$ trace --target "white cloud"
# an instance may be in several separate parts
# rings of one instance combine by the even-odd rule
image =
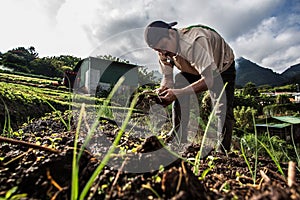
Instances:
[[[271,13],[273,9],[282,4],[283,0],[240,0],[228,0],[224,1],[220,0],[212,0],[208,1],[204,0],[196,1],[186,1],[182,6],[178,7],[178,13],[179,19],[184,21],[186,25],[192,23],[192,24],[199,23],[203,23],[214,27],[221,33],[229,40],[231,40],[236,37],[249,31],[253,27],[257,26],[265,17]]]
[[[139,64],[149,63],[158,63],[154,52],[145,46],[143,39],[143,28],[153,20],[178,21],[178,27],[201,23],[215,28],[234,49],[237,56],[243,56],[266,67],[271,67],[279,72],[292,63],[299,61],[295,52],[299,48],[300,16],[300,1],[272,0],[209,0],[188,0],[183,2],[178,0],[129,0],[125,2],[121,0],[110,1],[106,0],[91,0],[87,1],[79,0],[0,0],[0,16],[3,20],[1,26],[0,51],[3,52],[19,46],[34,46],[41,56],[68,54],[83,57],[99,53],[117,56],[121,55],[126,59]]]
[[[247,34],[242,35],[237,38],[233,43],[234,48],[238,56],[244,56],[253,61],[265,67],[271,68],[275,71],[280,72],[284,71],[288,67],[299,62],[299,56],[298,51],[300,43],[300,37],[297,36],[300,34],[300,29],[294,24],[299,22],[296,20],[299,16],[294,15],[288,18],[272,17],[264,20],[254,29]]]
[[[261,62],[263,66],[267,66],[272,68],[273,70],[281,73],[289,67],[296,64],[300,63],[300,59],[299,55],[300,49],[300,45],[296,45],[298,46],[292,46],[282,51],[276,51],[268,56],[269,57],[263,58]]]
[[[46,15],[49,21],[52,25],[55,25],[57,22],[57,18],[56,18],[58,13],[60,9],[66,2],[66,0],[57,0],[45,1],[46,0],[38,2],[41,4],[42,10]]]
[[[0,3],[1,12],[0,10],[1,26],[1,48],[14,48],[18,46],[25,46],[33,45],[37,44],[39,40],[42,36],[45,30],[47,30],[47,24],[43,22],[46,20],[46,16],[43,16],[40,7],[39,3],[35,0],[22,1],[16,0],[5,0]]]

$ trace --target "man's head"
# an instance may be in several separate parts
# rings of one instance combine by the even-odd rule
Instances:
[[[150,47],[158,51],[166,51],[174,53],[176,53],[175,51],[177,47],[175,33],[177,32],[171,27],[176,26],[177,22],[168,23],[161,21],[154,21],[147,26],[144,34],[145,40],[149,46]],[[176,48],[174,50],[174,46],[175,44]]]

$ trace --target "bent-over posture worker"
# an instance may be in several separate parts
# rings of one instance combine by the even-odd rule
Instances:
[[[150,48],[158,52],[160,66],[163,77],[160,87],[156,90],[165,104],[165,106],[174,102],[172,108],[172,117],[173,127],[167,136],[171,137],[175,136],[181,138],[181,142],[187,142],[187,130],[189,119],[189,99],[191,94],[196,93],[200,93],[209,90],[212,101],[216,106],[217,99],[221,99],[216,114],[218,119],[219,135],[221,136],[220,147],[223,151],[230,150],[234,120],[233,111],[233,105],[235,78],[235,66],[233,50],[217,32],[211,28],[201,25],[197,25],[179,29],[173,27],[178,22],[168,23],[161,21],[154,21],[147,26],[145,30],[145,39]],[[175,78],[175,84],[173,78],[173,66],[176,66],[180,71]],[[226,82],[225,94],[221,92]],[[225,98],[225,102],[223,97],[219,97],[222,93]]]

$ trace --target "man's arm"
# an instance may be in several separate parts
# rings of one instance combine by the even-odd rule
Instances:
[[[176,98],[185,95],[189,95],[195,93],[199,93],[207,90],[213,86],[213,74],[211,70],[212,67],[210,66],[205,69],[202,74],[202,78],[195,82],[183,88],[177,89],[168,89],[162,92],[160,95],[163,101],[167,103],[165,104],[168,105],[172,103]],[[211,64],[214,65],[214,64],[215,63]]]
[[[179,89],[178,90],[180,91],[175,91],[175,95],[179,95],[178,96],[182,95],[186,95],[195,93],[199,93],[207,90],[210,88],[212,88],[214,82],[213,75],[211,68],[213,68],[210,66],[206,68],[201,75],[201,79],[183,88]]]
[[[163,76],[162,79],[160,86],[161,87],[156,90],[157,93],[160,93],[169,88],[173,88],[174,84],[173,75],[173,65],[169,62],[168,61],[167,57],[165,56],[161,53],[159,53],[159,58],[160,70]]]

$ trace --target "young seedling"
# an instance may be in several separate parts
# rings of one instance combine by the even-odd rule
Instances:
[[[0,197],[0,200],[13,200],[22,199],[27,197],[27,194],[23,193],[24,194],[15,194],[15,195],[13,194],[17,191],[18,187],[16,186],[7,191],[4,197]]]
[[[256,173],[255,171],[253,174],[252,168],[245,152],[243,143],[246,143],[245,139],[243,137],[240,142],[241,152],[243,157],[245,161],[249,171],[252,177],[252,179],[255,186],[256,181],[254,173]]]
[[[13,130],[11,126],[10,116],[8,108],[6,104],[2,98],[1,96],[0,98],[3,103],[5,110],[5,120],[4,122],[2,134],[4,135],[8,135],[6,136],[11,137],[11,135],[13,132]]]
[[[208,163],[208,168],[204,170],[199,178],[200,180],[204,180],[207,175],[215,166],[215,165],[214,161],[218,159],[217,157],[209,156],[205,159],[209,160]]]
[[[299,172],[300,170],[300,159],[299,152],[296,145],[294,140],[293,127],[291,129],[291,138],[294,150],[295,150],[297,162],[298,167],[297,168]]]

